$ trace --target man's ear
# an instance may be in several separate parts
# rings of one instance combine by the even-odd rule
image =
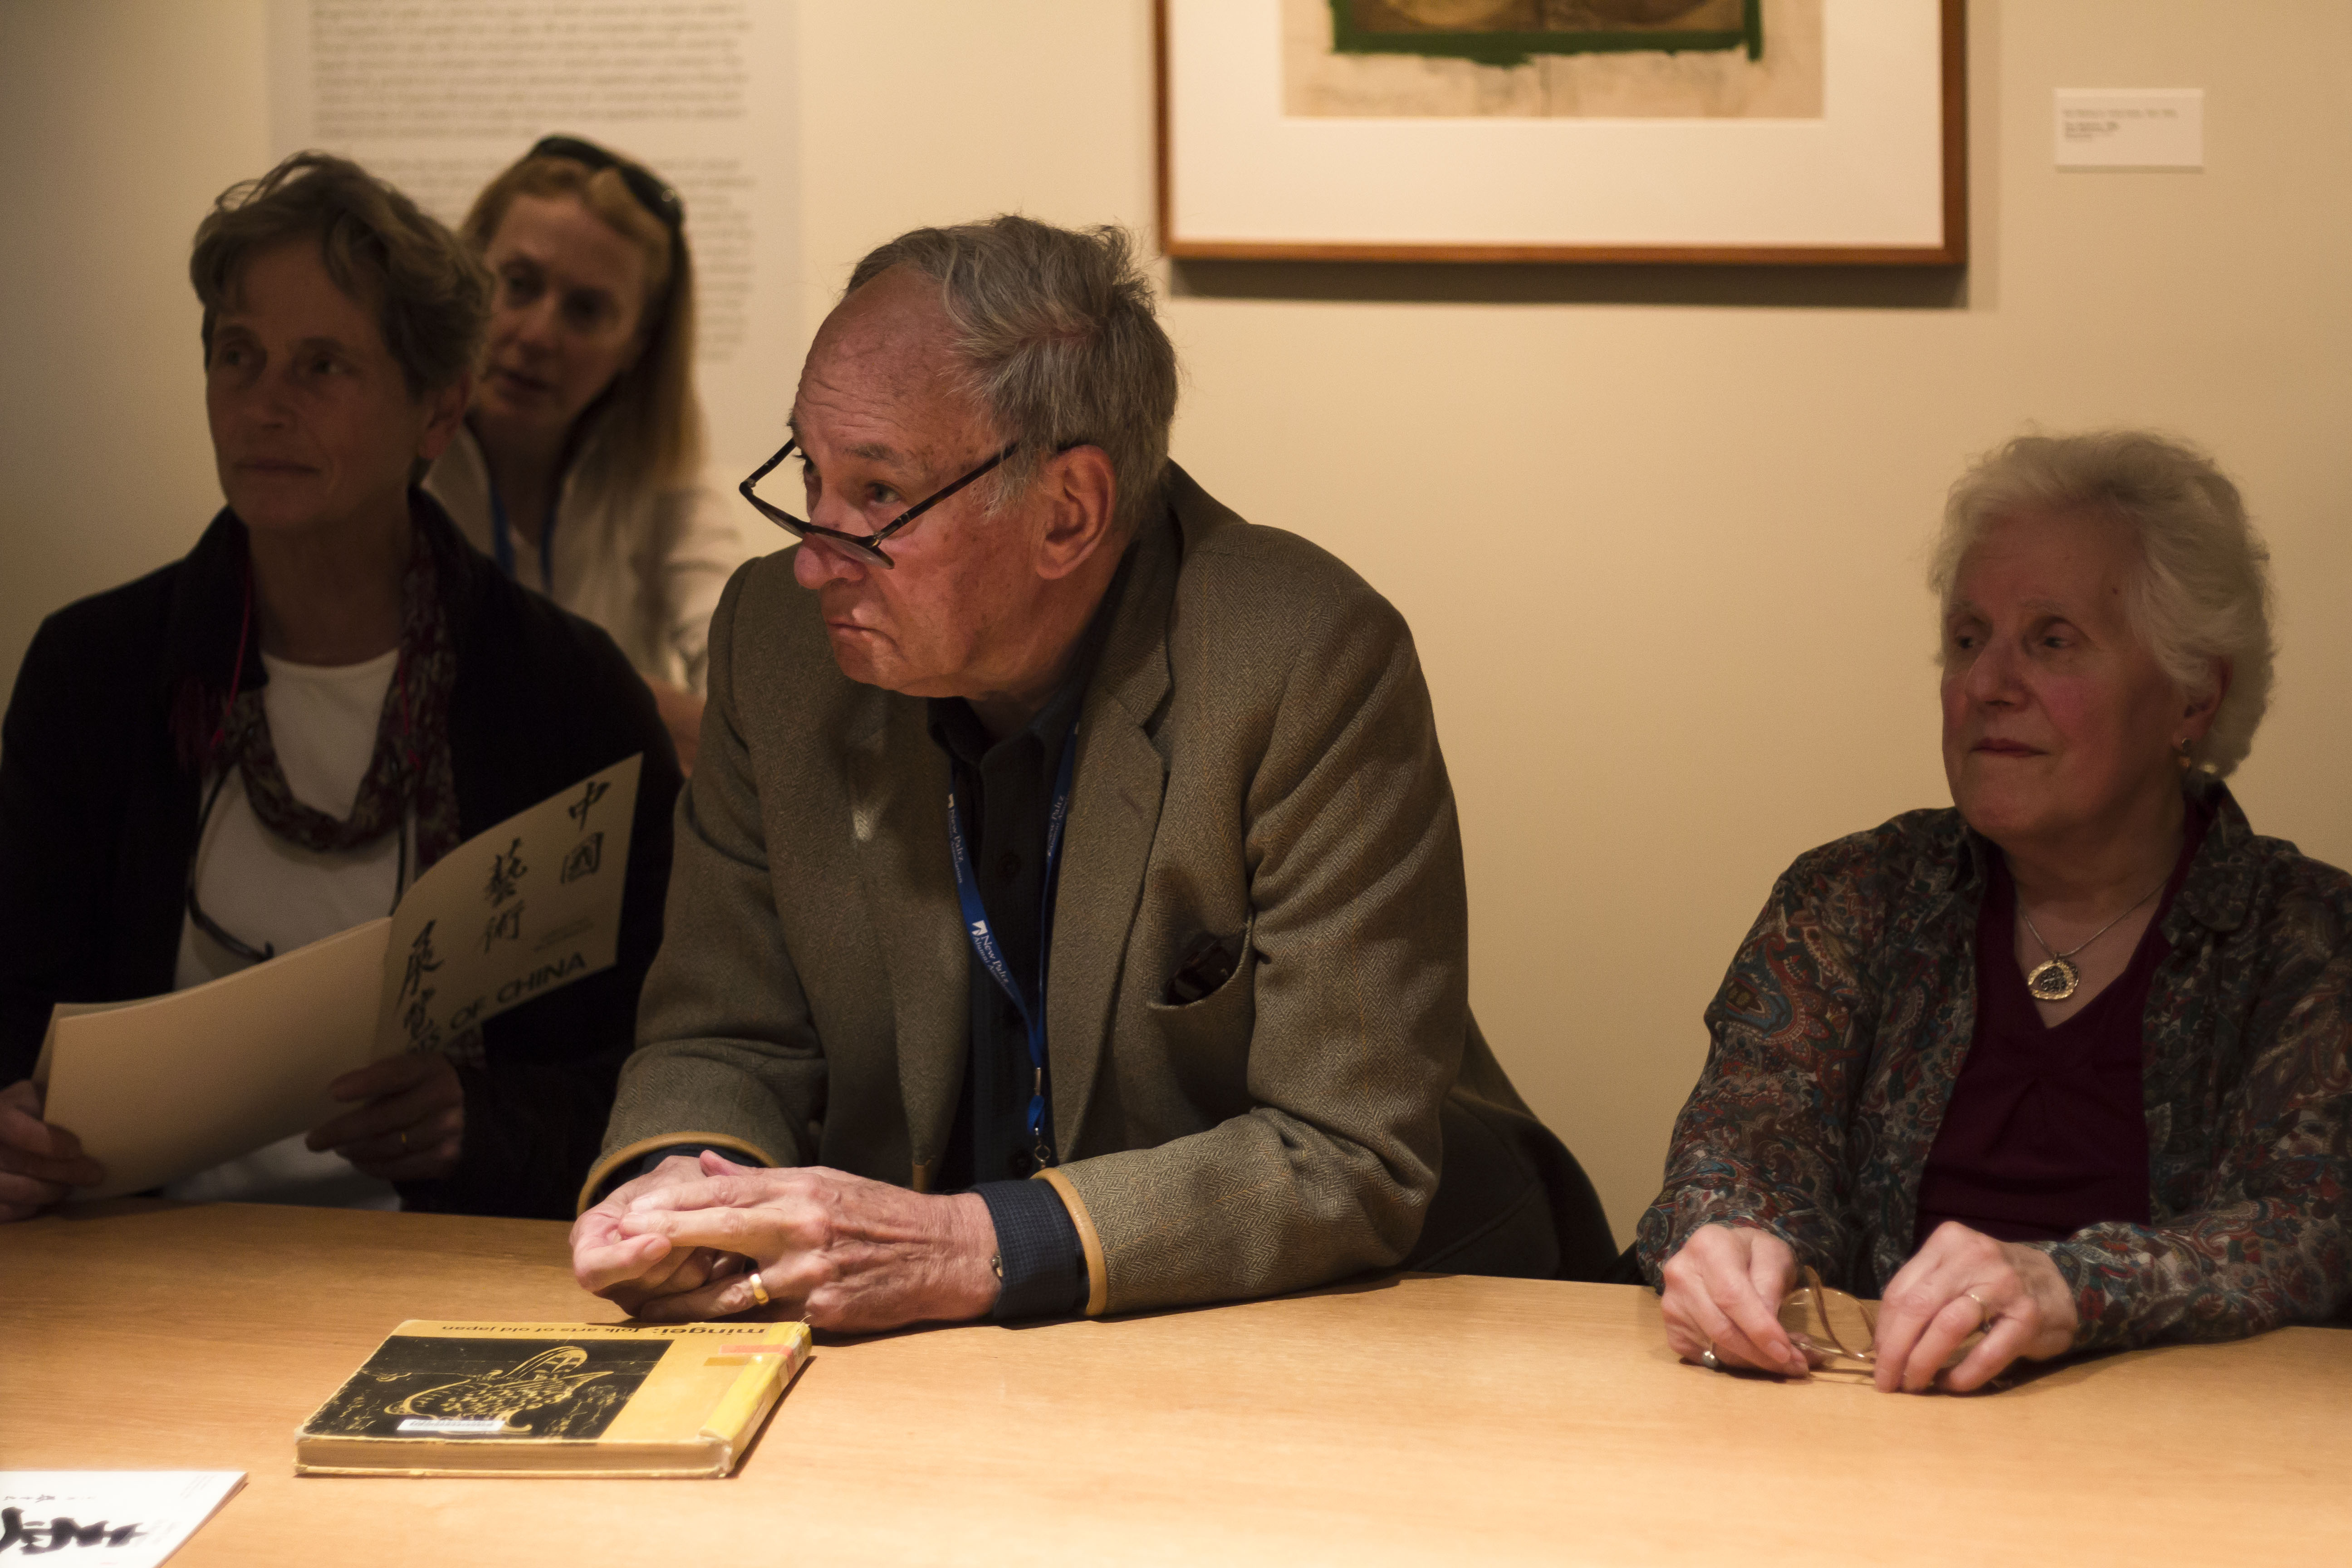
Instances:
[[[475,377],[468,371],[437,392],[429,394],[425,399],[427,420],[419,436],[415,456],[428,465],[452,442],[468,408]]]
[[[1114,534],[1117,493],[1115,475],[1107,454],[1098,447],[1081,444],[1048,458],[1036,481],[1045,510],[1045,521],[1036,547],[1039,576],[1056,581],[1080,569]]]

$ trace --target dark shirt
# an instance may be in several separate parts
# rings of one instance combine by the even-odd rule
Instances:
[[[1042,1165],[1027,1125],[1032,1089],[1046,1096],[1045,1121],[1039,1136],[1045,1163],[1054,1161],[1049,1075],[1033,1062],[1021,1012],[975,953],[969,966],[971,1042],[957,1116],[940,1163],[941,1191],[974,1190],[988,1205],[998,1233],[1003,1285],[995,1316],[1005,1318],[1068,1312],[1084,1305],[1088,1283],[1077,1234],[1057,1193],[1048,1184],[1028,1180]],[[965,840],[984,910],[1006,964],[1038,1009],[1045,1005],[1041,945],[1053,897],[1045,862],[1052,798],[1065,748],[1076,744],[1076,724],[1131,565],[1130,551],[1082,635],[1060,685],[1027,725],[993,742],[965,700],[929,700],[929,732],[949,756]]]
[[[2181,855],[2126,970],[2078,1012],[2055,1026],[2044,1026],[2015,959],[2016,890],[2001,856],[1990,855],[1988,890],[1979,911],[1977,939],[1978,1015],[1973,1040],[1921,1178],[1915,1240],[1920,1243],[1947,1218],[2006,1242],[2057,1241],[2100,1222],[2151,1223],[2148,1134],[2144,1110],[2143,1020],[2156,968],[2172,951],[2163,933],[2164,921],[2211,822],[2211,812],[2192,806]]]

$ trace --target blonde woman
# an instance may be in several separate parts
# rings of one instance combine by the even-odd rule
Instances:
[[[576,137],[548,136],[483,189],[459,231],[493,274],[492,314],[483,373],[462,429],[425,481],[469,540],[512,577],[607,630],[646,681],[689,772],[699,731],[708,622],[728,577],[747,553],[718,499],[700,485],[701,416],[692,387],[694,279],[680,198],[651,171]]]

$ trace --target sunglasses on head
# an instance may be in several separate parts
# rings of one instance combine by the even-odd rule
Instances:
[[[620,157],[593,143],[576,137],[558,134],[543,137],[530,148],[528,157],[558,157],[578,163],[593,171],[614,169],[637,202],[664,224],[675,237],[682,230],[683,202],[675,190],[644,166]]]

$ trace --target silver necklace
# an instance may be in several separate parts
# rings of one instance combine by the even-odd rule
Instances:
[[[2080,971],[2069,961],[2151,900],[2169,879],[2168,872],[2149,892],[2073,949],[2063,953],[2056,952],[2034,925],[2019,892],[2017,908],[2030,932],[2050,956],[2047,961],[2032,969],[2025,978],[2028,991],[2038,1002],[2053,1003],[2069,999],[2080,986]]]

